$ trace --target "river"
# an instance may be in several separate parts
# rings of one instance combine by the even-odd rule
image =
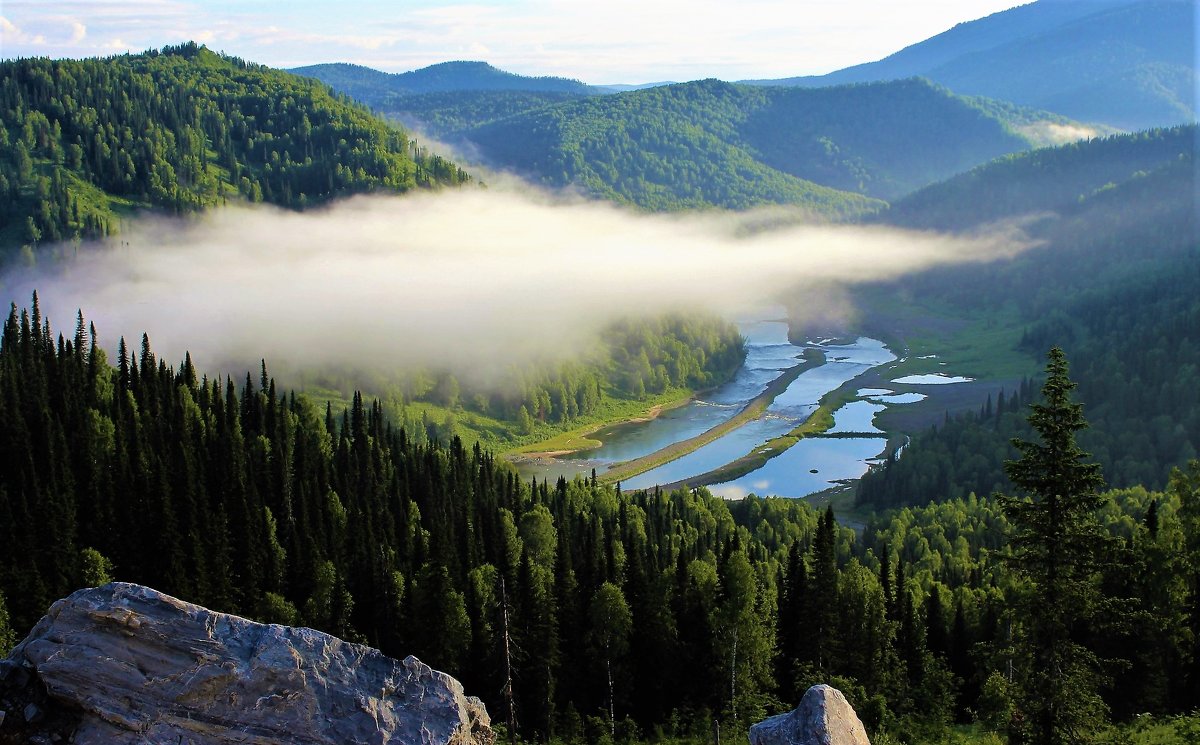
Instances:
[[[651,420],[624,423],[599,430],[590,436],[603,443],[602,447],[547,461],[517,463],[522,476],[543,479],[603,472],[615,464],[644,456],[706,431],[735,415],[784,371],[801,363],[806,347],[824,351],[825,363],[802,372],[774,401],[761,416],[686,455],[622,482],[622,487],[636,489],[676,482],[703,474],[735,460],[803,423],[817,408],[822,397],[873,368],[896,361],[896,357],[882,342],[864,336],[844,345],[828,339],[810,340],[798,345],[788,342],[788,323],[765,315],[738,323],[747,344],[746,362],[731,381]],[[888,389],[859,390],[859,398],[835,411],[834,425],[827,436],[805,438],[752,473],[732,481],[709,487],[714,493],[733,498],[752,493],[800,498],[847,479],[857,478],[886,448],[886,435],[872,423],[875,415],[889,406],[918,399],[919,393],[895,398]]]

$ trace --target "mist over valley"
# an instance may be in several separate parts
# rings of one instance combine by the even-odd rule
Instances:
[[[878,745],[1192,744],[1200,729],[1200,300],[1194,3],[1171,0],[963,0],[957,3],[739,4],[456,3],[257,4],[177,2],[7,3],[0,11],[0,295],[10,305],[0,333],[0,658],[0,744],[139,740],[300,742],[314,726],[346,735],[342,712],[294,704],[311,688],[357,703],[364,736],[434,731],[401,687],[354,686],[362,665],[424,670],[473,697],[453,742],[564,745],[704,745],[744,741],[751,726],[821,693]],[[146,679],[170,660],[138,657],[177,635],[147,615],[151,600],[196,619],[218,610],[182,654],[175,689]],[[122,596],[146,602],[86,610],[91,627],[57,648],[44,640],[78,604]],[[93,649],[124,683],[71,680],[83,698],[69,699],[54,675],[99,669]],[[318,649],[310,663],[259,646],[261,631]],[[347,680],[326,679],[332,648],[347,650]],[[224,627],[244,629],[220,657],[213,642]]]

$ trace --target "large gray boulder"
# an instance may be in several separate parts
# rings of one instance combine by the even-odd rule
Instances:
[[[399,662],[371,648],[346,642],[312,629],[260,624],[186,603],[140,585],[116,583],[80,591],[58,602],[0,666],[0,743],[53,742],[73,737],[76,745],[164,743],[202,745],[302,745],[490,745],[494,739],[486,709],[478,699],[465,696],[459,682],[411,657]]]
[[[827,685],[821,684],[812,687],[806,692],[797,708],[790,712],[769,718],[751,727],[749,737],[751,745],[870,745],[864,728],[851,705],[840,691]]]

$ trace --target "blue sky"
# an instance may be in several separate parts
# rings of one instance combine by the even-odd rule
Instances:
[[[133,52],[191,39],[255,62],[281,67],[342,60],[397,73],[452,59],[484,60],[515,73],[574,77],[590,83],[625,83],[717,77],[729,80],[822,73],[879,58],[965,21],[1021,4],[1010,0],[674,0],[373,0],[335,3],[316,0],[3,0],[0,4],[0,56],[81,57]]]

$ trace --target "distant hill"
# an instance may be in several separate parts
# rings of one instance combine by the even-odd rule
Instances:
[[[821,76],[747,82],[764,85],[812,87],[923,76],[963,94],[986,96],[1060,113],[1077,120],[1102,123],[1129,130],[1195,121],[1196,8],[1192,0],[1096,0],[1085,2],[1042,0],[957,26],[877,62],[855,66]]]
[[[0,250],[70,239],[100,237],[116,231],[121,215],[142,207],[181,214],[238,199],[299,208],[343,195],[380,190],[398,191],[464,181],[469,177],[451,162],[415,151],[405,133],[315,81],[217,54],[191,43],[142,54],[83,60],[28,59],[0,62]]]
[[[291,69],[291,73],[317,79],[374,108],[388,107],[394,99],[407,96],[452,91],[516,91],[587,95],[603,92],[576,80],[558,77],[528,77],[507,72],[480,61],[451,61],[403,73],[391,74],[365,67],[343,63],[321,64]]]
[[[1060,117],[995,102],[964,98],[923,80],[819,89],[765,88],[708,80],[555,103],[543,100],[531,110],[487,120],[487,110],[498,103],[477,97],[440,110],[431,98],[423,110],[410,98],[405,121],[444,122],[449,128],[433,131],[437,136],[469,143],[485,161],[554,187],[574,186],[599,197],[656,209],[715,206],[739,208],[772,203],[806,204],[828,214],[854,213],[872,204],[863,198],[891,200],[992,159],[1044,143],[1036,133],[1038,123],[1070,128],[1071,124]],[[466,108],[485,118],[472,128]]]
[[[1070,215],[1099,204],[1106,210],[1122,208],[1118,194],[1129,195],[1128,203],[1138,203],[1145,212],[1155,205],[1176,204],[1190,195],[1194,206],[1197,192],[1193,167],[1197,133],[1196,126],[1182,126],[1080,142],[1011,155],[989,163],[904,197],[878,216],[880,220],[896,225],[941,230],[965,229],[1000,219],[1052,211]],[[1153,186],[1157,198],[1133,198]]]
[[[993,340],[1011,339],[1008,350],[998,345],[984,353],[1041,356],[1054,345],[1065,350],[1090,425],[1078,439],[1112,486],[1162,488],[1172,468],[1185,466],[1200,450],[1200,407],[1196,404],[1200,373],[1200,350],[1193,341],[1200,319],[1200,257],[1195,160],[1197,129],[1195,125],[1121,135],[1010,156],[915,193],[877,217],[884,222],[909,227],[984,233],[998,220],[1017,217],[1032,246],[1014,259],[979,265],[943,267],[864,290],[859,299],[874,333],[889,333],[895,307],[919,304],[938,310],[938,318],[984,319]],[[953,419],[935,411],[938,428],[914,435],[903,456],[871,471],[862,481],[856,500],[882,509],[926,502],[930,499],[1012,491],[1003,464],[1012,455],[1011,439],[1031,437],[1023,406],[1012,398],[1017,381],[1007,380],[1008,404],[976,401],[980,413]]]
[[[387,98],[385,103],[377,109],[381,115],[400,121],[406,126],[443,139],[460,140],[463,132],[478,126],[582,98],[579,94],[567,92],[504,90],[488,91],[448,91]]]

